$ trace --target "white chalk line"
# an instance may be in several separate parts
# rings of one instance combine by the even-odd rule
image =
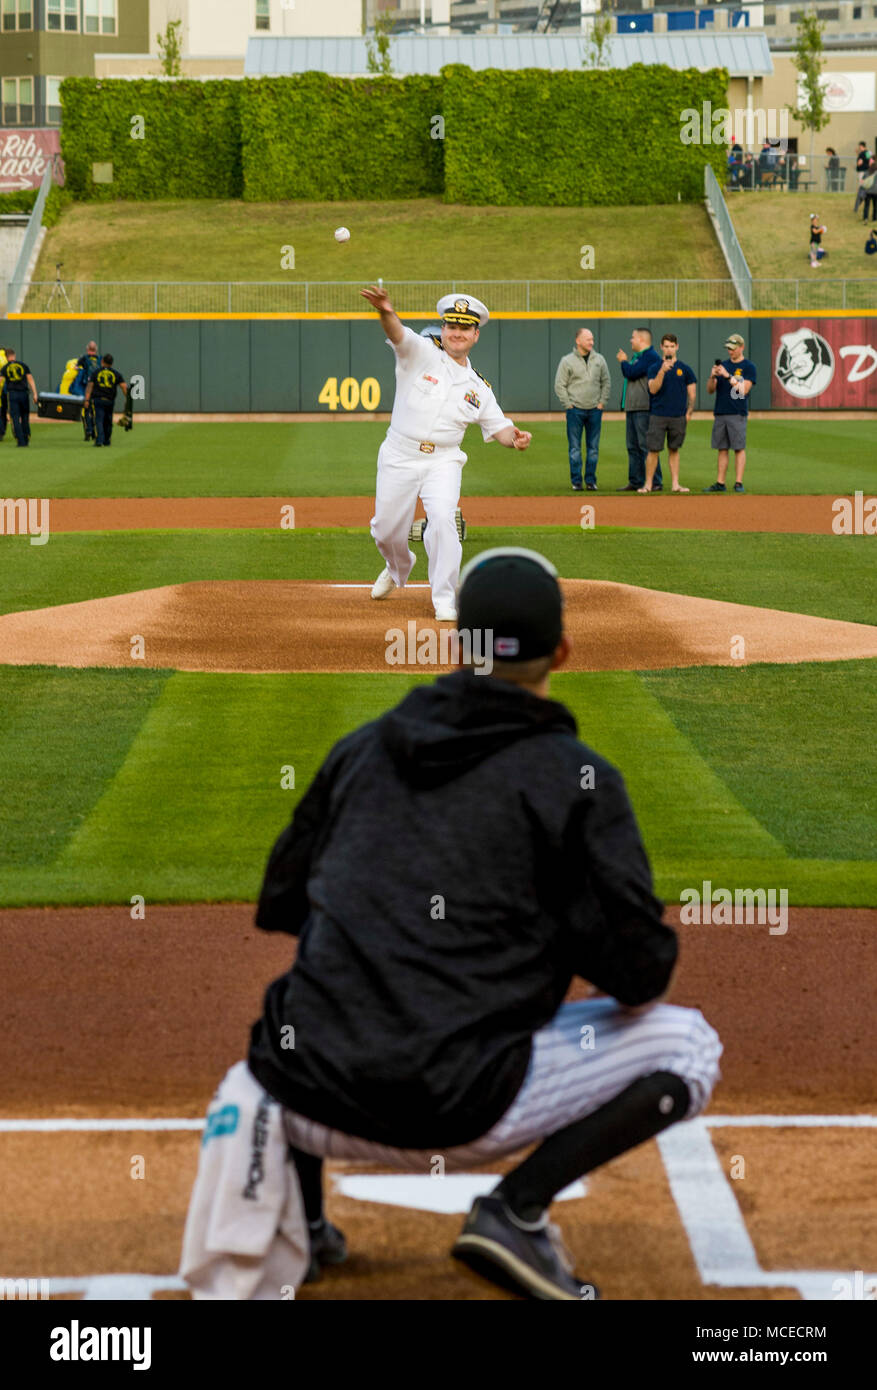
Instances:
[[[791,1122],[801,1128],[808,1119],[822,1127],[830,1123],[852,1127],[849,1122],[876,1124],[873,1116],[819,1117],[712,1117],[679,1124],[659,1135],[657,1140],[671,1190],[703,1284],[727,1288],[794,1288],[805,1301],[825,1301],[840,1298],[841,1279],[852,1287],[856,1272],[851,1270],[793,1270],[765,1271],[761,1266],[731,1184],[723,1169],[708,1130],[727,1124],[738,1127],[759,1123],[767,1127],[785,1127]],[[877,1275],[862,1272],[864,1286],[877,1279]]]
[[[201,1131],[205,1121],[200,1118],[153,1117],[149,1118],[60,1118],[40,1118],[8,1119],[0,1118],[0,1133],[31,1132],[48,1132]],[[772,1115],[709,1115],[701,1119],[700,1123],[710,1128],[733,1127],[832,1127],[877,1128],[877,1116],[865,1114],[818,1115]]]

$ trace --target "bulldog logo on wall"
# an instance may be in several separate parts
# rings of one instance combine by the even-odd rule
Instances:
[[[800,328],[781,336],[775,364],[776,377],[786,392],[800,399],[812,399],[822,394],[832,382],[835,372],[835,358],[831,346],[823,336],[810,328]]]

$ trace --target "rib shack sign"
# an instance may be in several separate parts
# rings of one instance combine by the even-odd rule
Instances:
[[[18,192],[39,187],[43,174],[56,155],[60,155],[59,131],[55,129],[0,129],[0,193]],[[63,166],[58,158],[54,181],[63,184]]]

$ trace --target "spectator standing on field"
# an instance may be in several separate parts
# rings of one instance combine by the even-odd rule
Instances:
[[[727,491],[726,478],[729,462],[729,450],[733,449],[735,456],[735,492],[744,493],[743,477],[746,461],[746,434],[749,404],[748,397],[757,379],[756,367],[744,355],[745,342],[741,334],[732,334],[724,345],[729,353],[728,359],[714,365],[707,382],[708,393],[715,396],[713,425],[711,447],[717,450],[717,481],[703,491],[710,493],[723,493]]]
[[[688,493],[689,489],[679,485],[679,454],[694,407],[697,379],[690,366],[678,360],[678,337],[668,333],[661,338],[662,361],[648,370],[648,387],[651,397],[647,441],[649,451],[646,461],[646,482],[637,492],[648,494],[652,492],[658,457],[666,437],[673,493]]]
[[[651,331],[644,327],[634,328],[631,337],[632,356],[629,361],[624,350],[620,348],[616,354],[624,379],[621,406],[626,418],[626,444],[628,455],[628,484],[616,491],[636,492],[645,484],[647,447],[646,439],[650,414],[650,394],[648,390],[648,372],[650,367],[660,365],[661,358],[652,345]],[[661,466],[658,461],[652,491],[663,491]]]
[[[558,365],[554,386],[555,393],[565,407],[571,484],[573,490],[582,491],[582,462],[581,441],[584,430],[586,445],[584,484],[588,490],[597,491],[597,467],[603,411],[609,399],[611,382],[605,358],[594,350],[594,336],[589,329],[581,327],[576,334],[574,350],[563,357]]]
[[[823,234],[828,230],[822,223],[817,214],[810,214],[810,236],[809,251],[811,268],[816,268],[824,257],[826,253],[821,244]]]

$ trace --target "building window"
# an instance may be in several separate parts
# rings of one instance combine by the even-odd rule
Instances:
[[[117,31],[117,0],[84,0],[84,33],[91,34],[115,35]]]
[[[47,0],[46,19],[46,26],[49,31],[79,32],[79,22],[80,0]]]
[[[256,0],[256,7],[255,24],[256,30],[270,30],[270,0]]]
[[[7,125],[31,125],[34,120],[33,89],[33,79],[29,77],[15,78],[2,78],[2,105],[3,123]]]
[[[3,0],[2,7],[2,31],[29,30],[33,28],[33,0]]]
[[[55,77],[46,77],[46,118],[48,125],[61,125],[61,104],[59,90],[62,79]]]

